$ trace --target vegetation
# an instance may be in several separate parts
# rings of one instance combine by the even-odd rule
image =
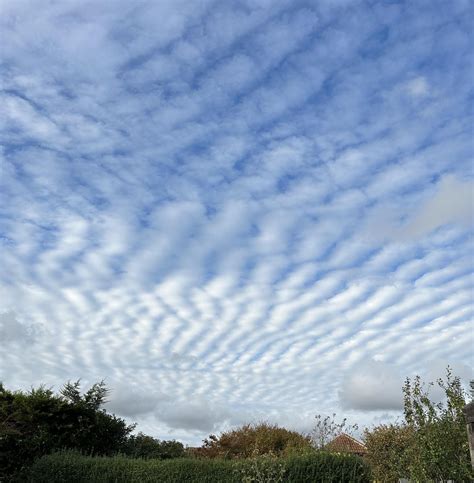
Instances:
[[[277,456],[286,455],[292,452],[311,449],[311,442],[309,437],[304,436],[299,433],[264,422],[265,423],[243,425],[239,428],[230,431],[224,432],[219,436],[211,435],[203,441],[203,446],[196,451],[196,455],[211,458],[245,458],[252,457],[256,452],[260,455],[272,453]]]
[[[125,445],[123,452],[126,455],[134,458],[157,459],[162,459],[181,458],[185,456],[185,450],[183,444],[177,441],[161,441],[150,436],[144,434],[140,432],[136,435],[131,435]]]
[[[341,422],[337,422],[335,412],[330,416],[323,417],[320,415],[316,415],[315,418],[316,422],[314,427],[310,436],[314,447],[319,450],[325,449],[332,440],[343,433],[351,435],[358,430],[358,425],[356,424],[351,425],[347,423],[347,419],[345,417]]]
[[[194,483],[219,482],[223,483],[252,482],[256,483],[286,481],[296,483],[305,483],[309,481],[340,482],[370,482],[370,470],[361,458],[351,456],[330,454],[322,452],[314,452],[310,454],[276,458],[269,455],[247,459],[232,460],[217,458],[205,459],[195,458],[164,460],[149,460],[127,458],[122,456],[108,457],[93,457],[70,453],[60,453],[46,456],[36,461],[30,470],[26,480],[36,483],[61,483],[72,480],[76,483],[103,482],[125,482],[129,483],[148,482],[185,482]],[[280,476],[284,479],[270,479]]]
[[[6,390],[0,383],[0,481],[12,480],[42,482],[78,481],[113,482],[163,481],[204,482],[208,481],[241,482],[371,481],[392,482],[404,477],[414,481],[473,480],[463,409],[466,403],[466,396],[459,378],[453,376],[448,367],[445,379],[439,379],[436,384],[444,393],[443,402],[433,402],[429,393],[434,383],[424,384],[419,377],[407,379],[403,388],[404,400],[404,420],[399,423],[380,425],[364,433],[368,453],[366,458],[327,452],[328,443],[342,432],[351,434],[357,427],[331,417],[316,416],[316,423],[312,433],[307,436],[269,423],[249,424],[206,438],[201,448],[185,449],[178,441],[161,441],[141,433],[131,434],[135,427],[102,409],[108,393],[103,381],[81,393],[79,382],[67,383],[58,394],[43,387],[26,392]]]
[[[101,407],[105,401],[107,391],[103,382],[94,385],[83,394],[80,393],[79,382],[66,384],[59,394],[55,394],[49,389],[42,387],[26,392],[18,391],[12,392],[0,385],[0,474],[9,475],[27,466],[36,458],[58,449],[73,448],[90,454],[111,455],[121,450],[134,426],[115,416],[107,413]]]
[[[240,474],[242,483],[264,482],[273,483],[282,483],[285,477],[286,469],[282,459],[272,453],[268,453],[260,455],[256,449],[253,456],[246,460],[247,464],[237,466],[236,472]]]
[[[445,401],[436,403],[430,399],[429,389],[435,384],[424,385],[419,377],[406,380],[403,390],[404,396],[404,422],[396,425],[383,425],[365,433],[365,438],[368,450],[368,459],[376,479],[382,481],[393,481],[399,478],[406,478],[416,481],[441,481],[445,480],[470,481],[474,476],[472,472],[463,409],[466,403],[466,396],[458,376],[454,378],[448,366],[445,380],[439,379],[436,384],[444,391]]]
[[[396,482],[400,478],[409,475],[408,464],[409,464],[408,453],[408,449],[413,442],[413,429],[406,425],[396,424],[390,424],[388,425],[380,425],[365,433],[365,443],[368,450],[367,459],[372,469],[374,480],[382,482]]]

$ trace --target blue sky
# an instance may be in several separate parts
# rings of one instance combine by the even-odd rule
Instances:
[[[472,373],[473,262],[472,5],[470,1],[217,1],[0,1],[1,60],[1,164],[0,379],[13,389],[43,383],[56,386],[79,377],[87,384],[105,378],[112,390],[109,407],[152,435],[197,443],[206,435],[240,423],[265,419],[300,430],[310,429],[315,414],[337,413],[365,426],[399,415],[401,379],[418,373],[427,378],[438,377],[448,363],[466,380]]]

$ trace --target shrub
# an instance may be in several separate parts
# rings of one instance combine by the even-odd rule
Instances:
[[[352,455],[330,453],[319,451],[312,454],[309,453],[304,455],[289,457],[286,463],[286,477],[285,481],[296,483],[318,482],[322,481],[330,483],[335,482],[348,482],[355,483],[372,481],[370,469],[366,462],[361,457]]]
[[[37,483],[61,483],[68,480],[78,483],[94,482],[98,483],[113,482],[119,483],[158,482],[163,483],[180,482],[196,483],[217,482],[224,483],[278,481],[265,479],[284,474],[284,482],[301,483],[311,481],[338,482],[370,482],[370,473],[368,467],[361,458],[354,456],[338,455],[319,452],[311,454],[278,458],[266,456],[256,458],[235,460],[213,459],[195,459],[147,460],[122,457],[93,457],[72,453],[60,453],[44,456],[33,464],[25,481]]]
[[[277,455],[287,454],[297,451],[311,448],[311,442],[309,437],[304,436],[297,432],[288,430],[268,423],[262,423],[253,425],[248,424],[236,429],[224,432],[218,437],[214,435],[210,435],[208,439],[204,440],[202,447],[197,450],[196,454],[203,457],[244,458],[251,457],[257,451],[259,455],[270,453]]]
[[[370,431],[365,431],[365,443],[367,447],[367,460],[371,467],[373,475],[376,481],[396,481],[400,478],[407,477],[409,473],[409,460],[408,449],[413,443],[414,434],[412,429],[405,425],[399,425],[391,424],[389,425],[381,425]]]
[[[144,434],[140,432],[136,435],[132,435],[129,437],[124,449],[124,454],[125,454],[134,458],[146,458],[167,459],[183,457],[185,456],[185,452],[183,444],[177,441],[161,441],[150,436]]]
[[[255,482],[262,483],[283,483],[285,480],[286,467],[285,469],[284,461],[272,453],[268,453],[260,456],[256,450],[253,457],[246,460],[246,464],[242,465],[243,464],[238,465],[236,472],[240,475],[242,483],[251,483]]]

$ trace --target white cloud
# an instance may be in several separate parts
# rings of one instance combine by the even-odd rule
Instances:
[[[411,96],[416,97],[421,97],[425,96],[429,93],[430,89],[429,85],[425,77],[420,76],[414,78],[406,83],[406,87],[407,91]]]
[[[34,334],[34,328],[18,321],[14,312],[6,312],[1,314],[0,315],[0,338],[4,343],[15,342],[25,343],[31,340]]]
[[[458,179],[452,175],[445,175],[437,184],[435,193],[423,202],[410,217],[408,222],[404,227],[400,229],[401,236],[406,237],[420,237],[441,226],[452,223],[459,223],[470,226],[474,225],[474,182],[469,180],[464,181]]]
[[[373,411],[378,410],[400,410],[403,406],[402,392],[403,380],[395,368],[382,362],[366,361],[368,362],[356,364],[345,377],[340,394],[340,397],[343,407],[352,409]]]
[[[110,393],[108,397],[107,409],[121,416],[125,417],[136,418],[146,414],[153,413],[158,405],[163,403],[167,399],[163,395],[138,386],[131,381],[128,385],[120,384],[109,384],[110,388]]]
[[[368,421],[382,414],[376,407],[395,406],[395,374],[384,365],[396,361],[400,376],[424,373],[435,357],[456,367],[471,364],[472,272],[471,121],[466,107],[470,98],[469,39],[462,27],[468,16],[453,7],[449,23],[414,2],[404,10],[344,2],[314,2],[310,9],[283,1],[198,3],[191,1],[50,3],[18,0],[2,3],[3,104],[0,223],[2,312],[16,311],[0,321],[0,331],[8,342],[0,346],[0,378],[12,389],[42,382],[58,386],[70,379],[111,381],[111,408],[160,438],[171,435],[196,442],[208,432],[265,417],[298,429],[311,425],[314,413],[348,412],[354,420]],[[378,373],[387,377],[388,389],[379,391]],[[381,39],[380,23],[365,21],[376,14],[388,35]],[[11,350],[12,345],[28,343],[28,351]],[[339,390],[346,404],[366,409],[342,409]],[[434,36],[440,48],[431,50]]]
[[[171,402],[166,405],[159,408],[157,416],[160,421],[172,428],[194,431],[198,430],[204,433],[214,432],[232,418],[230,411],[223,408],[216,407],[208,403],[205,399],[200,400],[195,400],[181,403]]]

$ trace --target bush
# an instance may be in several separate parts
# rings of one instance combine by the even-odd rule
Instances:
[[[203,442],[203,446],[194,452],[199,456],[214,458],[214,457],[227,458],[244,458],[251,457],[256,451],[259,455],[270,453],[277,455],[289,454],[296,451],[307,450],[311,449],[311,442],[309,437],[304,436],[297,432],[288,430],[268,423],[261,423],[254,425],[248,424],[236,429],[222,433],[219,437],[212,435]]]
[[[286,481],[294,483],[321,482],[349,482],[353,483],[362,482],[372,482],[370,468],[361,457],[352,455],[329,453],[319,451],[313,454],[289,457],[286,463]]]
[[[134,458],[161,459],[181,458],[185,456],[185,452],[183,444],[177,441],[161,441],[150,436],[144,434],[140,432],[136,435],[131,435],[126,444],[123,453]]]
[[[125,457],[95,457],[85,456],[75,453],[59,453],[42,457],[30,469],[26,481],[37,483],[62,483],[67,480],[77,483],[95,482],[99,483],[114,482],[119,483],[158,482],[195,483],[218,482],[225,483],[274,481],[266,479],[269,475],[282,475],[285,482],[304,483],[311,481],[338,482],[370,482],[370,475],[368,467],[360,457],[315,452],[311,454],[281,458],[270,458],[263,456],[264,460],[244,459],[231,461],[218,458],[212,459],[189,459],[153,460],[133,459]]]
[[[367,454],[366,458],[372,469],[373,476],[376,481],[398,481],[398,479],[409,475],[409,458],[408,449],[412,446],[414,435],[412,428],[405,425],[399,425],[391,424],[389,425],[381,425],[370,431],[365,431],[365,443],[367,447]]]
[[[246,460],[244,465],[240,464],[235,470],[240,475],[242,483],[251,483],[255,482],[270,483],[283,483],[285,479],[286,468],[283,460],[272,453],[261,455],[260,456],[257,450],[252,458]]]

